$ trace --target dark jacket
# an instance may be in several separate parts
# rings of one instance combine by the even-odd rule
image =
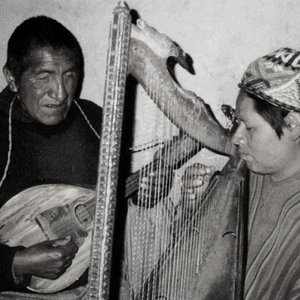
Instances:
[[[33,121],[26,113],[17,99],[13,103],[11,129],[12,136],[11,143],[9,141],[9,107],[14,95],[6,88],[0,93],[0,181],[4,174],[7,163],[10,143],[11,147],[10,161],[6,176],[0,189],[0,208],[12,197],[24,189],[38,184],[55,183],[60,183],[84,186],[92,186],[96,184],[99,152],[99,140],[74,102],[72,104],[67,118],[58,125],[48,126]],[[0,290],[14,290],[18,289],[13,280],[11,272],[13,259],[16,249],[0,244]],[[102,112],[101,108],[92,102],[85,100],[76,100],[95,129],[100,135]]]

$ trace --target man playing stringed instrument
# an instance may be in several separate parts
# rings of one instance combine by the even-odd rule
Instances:
[[[24,189],[38,184],[53,183],[61,183],[82,186],[94,186],[97,178],[97,166],[99,147],[99,135],[101,123],[101,108],[89,101],[78,99],[84,75],[84,62],[81,48],[78,42],[71,32],[58,22],[48,17],[41,16],[26,20],[14,31],[8,43],[7,61],[3,71],[9,87],[1,93],[0,110],[1,145],[0,150],[0,180],[1,207],[12,196]],[[58,278],[71,264],[78,247],[71,236],[43,242],[26,247],[10,247],[0,242],[0,290],[21,290],[28,284],[32,275],[50,279]]]
[[[238,155],[250,171],[248,218],[248,237],[246,266],[244,284],[244,295],[237,299],[262,300],[284,299],[286,300],[299,299],[300,275],[300,242],[299,238],[300,224],[299,212],[300,208],[300,190],[299,186],[300,172],[300,51],[288,48],[281,48],[252,62],[247,69],[239,85],[240,90],[236,103],[236,117],[237,127],[232,137],[232,142],[236,147]],[[193,182],[189,178],[193,178],[198,175],[200,170],[191,165],[186,171],[183,182],[189,182],[188,192],[184,195],[190,200],[197,198],[196,193],[202,194],[202,189],[197,190],[198,179]],[[219,295],[208,299],[225,299],[222,290]],[[196,287],[200,292],[204,287],[200,285]]]
[[[245,162],[250,172],[250,194],[249,198],[247,259],[243,299],[251,300],[272,299],[283,299],[288,300],[299,299],[300,291],[300,241],[299,237],[300,225],[299,213],[300,209],[300,102],[300,51],[288,48],[281,48],[252,62],[247,68],[239,85],[240,90],[236,103],[236,114],[237,128],[231,140],[238,150],[239,157]]]
[[[300,225],[300,191],[299,187],[300,175],[300,93],[299,85],[300,71],[300,51],[288,48],[282,48],[272,53],[257,59],[249,65],[239,86],[241,89],[236,104],[236,115],[238,123],[238,127],[233,137],[233,142],[236,146],[240,157],[245,161],[250,173],[250,191],[248,225],[248,239],[247,262],[245,284],[245,299],[253,300],[264,299],[299,299],[300,273],[300,241],[299,237]]]

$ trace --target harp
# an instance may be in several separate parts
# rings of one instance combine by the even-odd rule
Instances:
[[[130,12],[126,4],[122,1],[114,11],[111,26],[107,65],[103,128],[100,156],[99,177],[97,191],[97,205],[95,218],[88,295],[89,299],[109,299],[109,289],[111,282],[112,245],[114,228],[123,115],[126,78],[129,73],[134,77],[161,111],[184,134],[159,150],[154,163],[146,166],[143,170],[147,176],[154,168],[167,173],[189,159],[204,146],[230,158],[218,176],[214,177],[208,188],[192,208],[181,208],[181,215],[179,219],[170,218],[165,224],[159,207],[169,199],[161,190],[175,183],[165,176],[162,183],[164,187],[151,192],[157,196],[154,201],[147,202],[148,197],[140,192],[135,203],[142,208],[142,213],[138,207],[137,217],[130,215],[126,234],[127,252],[129,259],[127,274],[130,289],[125,298],[137,300],[144,299],[242,299],[244,248],[244,203],[246,199],[245,168],[242,161],[238,160],[233,146],[230,140],[230,133],[220,125],[202,99],[180,87],[171,75],[167,65],[168,58],[173,57],[183,68],[188,68],[187,57],[183,50],[166,36],[159,33],[140,19],[136,25],[131,24]],[[155,218],[163,220],[157,227],[158,235],[147,228],[143,219],[152,210]]]
[[[238,160],[230,140],[230,132],[221,126],[202,99],[180,87],[171,75],[167,65],[168,58],[173,57],[183,68],[188,68],[187,58],[183,50],[166,36],[161,34],[140,19],[136,25],[132,25],[129,8],[122,1],[114,10],[111,24],[107,62],[100,158],[96,196],[96,200],[88,285],[77,293],[74,299],[118,299],[110,294],[112,285],[123,288],[118,282],[114,285],[111,265],[115,258],[113,254],[113,239],[118,233],[115,228],[115,220],[119,183],[120,185],[119,170],[126,84],[126,76],[130,73],[146,91],[150,98],[160,110],[176,127],[174,137],[160,147],[153,162],[147,164],[139,173],[140,178],[154,171],[170,173],[184,164],[204,147],[228,157],[228,161],[219,174],[213,178],[206,192],[190,207],[181,206],[179,219],[167,214],[170,188],[178,184],[170,177],[166,176],[161,183],[162,188],[152,191],[153,196],[148,200],[148,196],[140,192],[135,200],[135,207],[137,211],[129,215],[125,240],[128,265],[125,274],[129,289],[119,299],[134,300],[167,299],[209,299],[242,299],[244,251],[244,203],[246,199],[246,173],[242,162]],[[33,295],[18,293],[5,292],[0,295],[0,299],[65,299],[69,292],[64,292],[46,295]],[[146,217],[151,212],[153,220],[157,220],[155,232],[147,227]],[[185,198],[185,193],[180,190],[180,199]]]

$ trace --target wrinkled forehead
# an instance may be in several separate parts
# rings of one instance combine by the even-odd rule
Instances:
[[[57,49],[50,47],[43,47],[41,48],[36,48],[31,50],[27,58],[27,64],[29,67],[41,64],[49,63],[60,64],[67,64],[79,67],[80,63],[79,59],[75,53],[69,49],[65,48],[57,48]]]
[[[83,74],[83,67],[81,59],[74,52],[67,48],[40,47],[36,47],[31,49],[23,59],[21,64],[19,73],[14,74],[17,80],[21,80],[21,78],[30,72],[37,72],[38,69],[42,68],[46,65],[51,66],[49,65],[63,66],[63,69],[68,69],[77,70],[79,74]]]

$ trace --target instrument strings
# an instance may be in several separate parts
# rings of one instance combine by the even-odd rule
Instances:
[[[153,299],[153,297],[166,297],[166,299],[184,299],[188,294],[194,277],[200,270],[206,247],[209,243],[210,214],[209,193],[204,197],[198,195],[198,199],[190,200],[190,191],[180,184],[180,180],[174,180],[174,171],[172,167],[178,165],[178,158],[181,154],[182,149],[176,148],[175,152],[171,147],[166,146],[158,151],[157,165],[148,165],[140,171],[140,184],[143,184],[142,179],[152,173],[157,175],[150,180],[157,180],[155,185],[150,182],[150,189],[146,192],[140,189],[137,204],[141,208],[138,213],[138,217],[131,221],[128,244],[131,268],[130,279],[132,290],[131,299]],[[155,103],[163,96],[166,100],[169,96],[156,74],[149,72],[147,79],[147,93]],[[158,118],[154,127],[154,135],[162,132],[163,137],[177,136],[180,131],[167,121],[167,125]],[[174,120],[178,117],[173,107],[167,114],[173,114]],[[190,160],[194,154],[190,153],[185,158],[185,162]],[[190,117],[189,128],[193,128],[194,120]],[[203,146],[199,143],[198,152]],[[194,147],[187,143],[186,148]]]

